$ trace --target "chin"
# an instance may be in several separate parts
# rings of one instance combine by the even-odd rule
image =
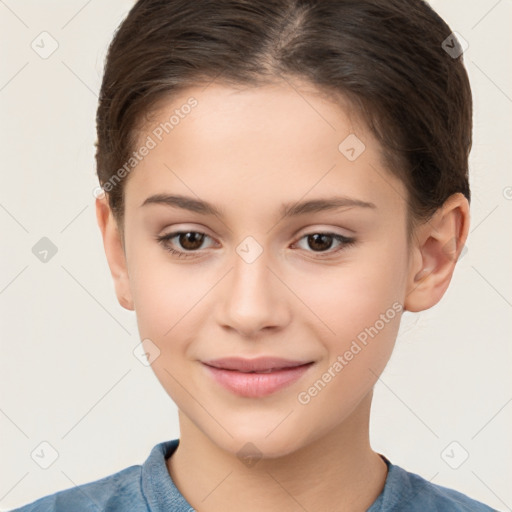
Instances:
[[[290,424],[287,429],[284,425],[278,425],[282,418],[271,426],[267,423],[255,422],[244,427],[240,425],[224,425],[233,438],[223,432],[223,433],[216,432],[214,436],[208,436],[218,447],[237,457],[244,463],[244,459],[249,459],[254,458],[255,460],[268,459],[273,459],[287,456],[299,450],[309,443],[312,436],[305,435],[304,428],[299,432],[290,428]]]

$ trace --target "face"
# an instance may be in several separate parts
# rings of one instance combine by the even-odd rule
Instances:
[[[135,310],[141,339],[148,339],[156,358],[151,365],[159,381],[180,409],[180,413],[215,444],[235,454],[247,441],[269,456],[285,455],[343,426],[348,417],[363,404],[390,357],[397,334],[410,266],[406,236],[406,193],[403,184],[385,169],[377,140],[348,111],[302,83],[296,90],[285,84],[237,90],[213,83],[205,89],[191,88],[161,107],[140,136],[140,145],[152,146],[130,175],[125,188],[125,250],[130,300]],[[259,361],[272,372],[243,373],[220,361],[217,371],[204,363],[225,358],[267,358],[283,358],[286,362]],[[162,129],[177,109],[172,129]],[[233,362],[239,370],[250,369],[240,360]],[[164,200],[163,196],[184,196],[179,199]]]

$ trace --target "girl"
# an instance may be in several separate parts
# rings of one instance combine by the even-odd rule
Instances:
[[[109,47],[97,115],[97,171],[103,194],[96,201],[97,217],[118,299],[123,307],[136,312],[142,350],[160,382],[179,408],[180,438],[156,444],[145,463],[41,499],[18,510],[199,511],[490,511],[490,507],[400,468],[369,445],[369,421],[373,387],[390,359],[403,311],[420,312],[437,304],[447,289],[469,230],[468,155],[471,147],[472,99],[459,42],[446,24],[423,0],[138,0],[122,24]]]

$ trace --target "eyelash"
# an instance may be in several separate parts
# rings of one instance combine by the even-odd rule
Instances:
[[[336,233],[319,231],[320,232],[313,232],[303,235],[298,241],[316,234],[329,236],[341,243],[340,247],[332,251],[328,250],[328,251],[314,253],[314,251],[307,251],[316,254],[315,258],[321,259],[326,256],[318,256],[324,254],[330,256],[343,250],[355,244],[356,240],[353,238],[347,237]],[[167,244],[171,239],[182,234],[193,233],[208,236],[204,233],[197,231],[187,230],[189,231],[178,231],[156,237],[157,242],[162,245],[164,249],[173,255],[179,258],[183,258],[196,257],[195,253],[200,252],[197,250],[188,252],[175,250]]]

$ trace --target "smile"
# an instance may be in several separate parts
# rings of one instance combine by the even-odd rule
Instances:
[[[208,374],[215,382],[236,395],[251,398],[260,398],[275,393],[299,380],[311,367],[315,363],[285,360],[273,358],[261,358],[256,360],[232,358],[202,362]]]

